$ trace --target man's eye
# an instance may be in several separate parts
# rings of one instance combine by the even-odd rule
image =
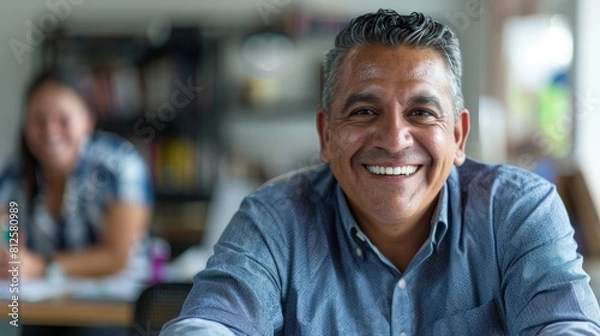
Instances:
[[[411,111],[410,114],[412,116],[418,117],[429,118],[435,117],[435,114],[427,110],[421,109],[418,109]]]
[[[374,110],[366,108],[362,108],[364,109],[359,109],[353,112],[351,115],[356,115],[360,116],[367,115],[376,115],[376,113]]]

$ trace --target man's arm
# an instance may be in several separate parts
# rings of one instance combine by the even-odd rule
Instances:
[[[239,335],[273,335],[283,324],[282,307],[282,279],[285,275],[279,272],[281,266],[286,260],[285,238],[279,232],[273,216],[269,215],[269,211],[259,203],[251,199],[246,199],[230,223],[215,247],[215,254],[209,259],[206,269],[197,274],[194,279],[194,284],[178,318],[166,324],[160,335],[179,335],[183,334],[206,335]]]
[[[589,284],[589,278],[582,268],[582,257],[577,252],[577,245],[573,237],[574,232],[563,204],[554,187],[549,184],[537,182],[515,189],[511,194],[503,198],[495,215],[499,222],[497,241],[500,268],[502,275],[502,286],[506,319],[509,333],[521,335],[550,334],[586,335],[590,333],[600,335],[600,309]]]
[[[150,210],[148,206],[136,204],[115,203],[107,207],[107,214],[104,221],[99,242],[82,250],[58,252],[53,255],[53,261],[59,264],[65,274],[69,276],[98,277],[112,275],[122,270],[127,263],[131,248],[144,235],[150,220]],[[25,247],[26,233],[19,230],[19,241],[22,245],[20,249],[20,259],[23,265],[23,276],[33,278],[43,277],[46,273],[46,260],[44,256]]]

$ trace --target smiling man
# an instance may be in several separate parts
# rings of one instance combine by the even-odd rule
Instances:
[[[387,9],[355,18],[337,37],[335,47],[325,57],[322,105],[316,116],[324,164],[271,181],[247,197],[221,238],[205,270],[198,274],[180,317],[166,325],[162,334],[234,335],[599,335],[600,311],[582,267],[569,219],[554,186],[529,172],[505,165],[488,166],[466,158],[465,145],[469,130],[469,113],[462,105],[460,52],[457,37],[445,26],[419,13],[403,16]]]
[[[318,113],[318,128],[322,144],[323,156],[344,193],[358,225],[380,251],[401,271],[406,268],[431,231],[430,222],[440,192],[447,179],[454,164],[461,165],[465,159],[464,150],[469,127],[468,110],[456,111],[452,93],[452,79],[442,55],[432,48],[414,48],[407,44],[393,47],[381,44],[359,45],[348,51],[338,71],[333,97]]]

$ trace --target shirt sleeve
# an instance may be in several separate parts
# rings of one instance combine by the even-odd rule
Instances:
[[[171,323],[165,326],[161,331],[159,335],[164,336],[234,336],[234,333],[221,324],[211,321],[195,318],[189,318],[175,323]]]
[[[595,336],[600,335],[600,328],[596,325],[592,323],[588,322],[574,321],[568,322],[562,322],[554,323],[543,328],[539,335],[540,336]]]
[[[573,237],[574,233],[564,206],[554,186],[544,182],[537,181],[518,188],[511,188],[510,195],[502,198],[502,204],[498,203],[499,212],[495,212],[500,224],[497,228],[497,242],[500,268],[502,276],[502,291],[504,307],[509,334],[528,335],[536,335],[547,325],[546,334],[554,330],[578,330],[584,325],[589,330],[597,330],[600,319],[600,310],[594,294],[589,285],[589,277],[582,268],[582,257],[577,251],[577,245]]]
[[[16,164],[13,162],[9,162],[11,163],[6,164],[0,168],[0,208],[6,210],[8,206],[8,202],[15,199],[17,191],[23,188],[18,188],[17,185],[19,182],[19,178],[17,173]]]
[[[149,205],[153,204],[153,190],[149,170],[145,161],[137,151],[132,149],[129,151],[123,151],[122,155],[119,155],[112,159],[119,162],[115,165],[117,167],[115,176],[114,195],[116,201]],[[109,166],[113,161],[109,161]]]
[[[213,330],[214,325],[209,328],[201,320],[213,321],[223,326],[236,335],[274,335],[283,326],[282,301],[282,286],[280,269],[286,257],[285,240],[279,233],[274,218],[260,202],[246,198],[215,246],[215,254],[209,259],[206,269],[195,275],[193,287],[184,304],[180,316],[165,326],[164,333],[188,333],[197,330],[201,336],[205,330]]]

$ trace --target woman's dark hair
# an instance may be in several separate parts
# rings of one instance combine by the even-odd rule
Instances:
[[[62,67],[57,67],[44,70],[37,74],[29,84],[25,93],[24,100],[25,106],[34,94],[44,85],[48,83],[56,83],[66,87],[72,90],[80,96],[88,106],[90,109],[89,102],[93,89],[93,82],[89,72],[84,69],[68,70]],[[93,112],[91,108],[89,112]]]
[[[93,110],[89,103],[89,98],[93,90],[93,82],[89,73],[83,70],[69,70],[62,68],[51,68],[40,72],[39,74],[35,76],[26,89],[23,101],[23,108],[26,109],[33,96],[45,85],[49,83],[55,83],[70,89],[78,95],[85,103],[90,114],[94,114]],[[23,181],[25,185],[25,191],[28,205],[31,206],[33,199],[38,191],[38,185],[36,176],[36,172],[39,166],[39,163],[30,150],[26,141],[24,128],[21,129],[19,145],[20,159],[22,165]]]

